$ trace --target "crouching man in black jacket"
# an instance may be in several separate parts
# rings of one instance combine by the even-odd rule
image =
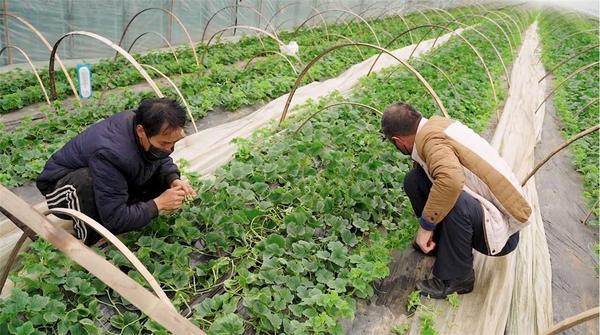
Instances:
[[[162,211],[175,210],[181,206],[185,196],[196,194],[189,184],[181,180],[178,169],[169,156],[173,151],[175,143],[184,137],[185,111],[176,101],[168,99],[149,99],[143,101],[136,110],[127,110],[93,125],[70,141],[62,148],[51,156],[40,176],[37,178],[36,185],[45,197],[49,208],[61,207],[81,211],[100,223],[114,234],[121,234],[144,226]],[[86,244],[91,246],[101,238],[93,229],[76,220],[73,225],[76,236]]]

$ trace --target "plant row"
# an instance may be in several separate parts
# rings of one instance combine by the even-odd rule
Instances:
[[[547,70],[551,70],[564,61],[580,52],[585,51],[580,55],[571,59],[553,73],[553,89],[565,80],[569,80],[557,90],[552,100],[562,123],[561,132],[566,139],[592,126],[597,125],[599,120],[600,76],[597,65],[567,79],[572,74],[579,68],[598,61],[600,57],[600,52],[597,46],[600,41],[598,33],[598,22],[588,18],[575,18],[571,16],[564,16],[556,12],[545,12],[542,18],[540,27],[542,42],[542,60]],[[597,203],[600,192],[600,172],[599,168],[600,138],[597,131],[571,145],[571,150],[574,154],[574,162],[578,171],[584,176],[584,195],[590,207]],[[600,213],[596,207],[595,212],[597,218]]]

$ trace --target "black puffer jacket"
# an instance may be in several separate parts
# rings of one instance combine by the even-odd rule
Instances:
[[[135,114],[133,110],[127,110],[93,125],[67,143],[64,147],[52,155],[35,184],[44,196],[53,190],[58,180],[73,171],[87,167],[92,179],[95,202],[102,224],[112,232],[117,234],[145,226],[159,213],[153,200],[131,203],[132,195],[145,188],[149,182],[158,180],[161,190],[167,189],[171,182],[180,177],[178,169],[170,157],[154,162],[146,160],[142,154],[143,150],[136,135],[133,120]]]

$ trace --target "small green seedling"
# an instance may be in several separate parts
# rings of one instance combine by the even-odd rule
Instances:
[[[415,290],[409,294],[407,305],[407,309],[408,313],[413,314],[422,305],[420,292],[419,290]]]
[[[411,327],[407,324],[400,324],[393,327],[392,326],[391,332],[394,334],[398,335],[402,335],[407,334],[410,328]]]
[[[420,319],[421,331],[421,335],[438,335],[438,333],[436,329],[435,330],[434,315],[432,312],[427,312],[422,314],[421,313]]]
[[[457,292],[455,292],[447,296],[447,300],[453,309],[454,309],[458,308],[460,304],[460,300]]]

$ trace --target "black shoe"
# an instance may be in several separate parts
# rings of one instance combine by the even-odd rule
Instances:
[[[436,256],[437,254],[437,246],[429,252],[427,253],[423,252],[423,251],[418,245],[416,242],[413,242],[412,245],[413,248],[418,252],[426,256]]]
[[[434,299],[445,299],[449,295],[455,292],[461,294],[469,293],[473,290],[475,278],[473,269],[465,279],[446,280],[442,280],[435,277],[435,276],[429,279],[424,280],[417,284],[417,289],[420,290],[420,294],[424,296],[428,296]]]

